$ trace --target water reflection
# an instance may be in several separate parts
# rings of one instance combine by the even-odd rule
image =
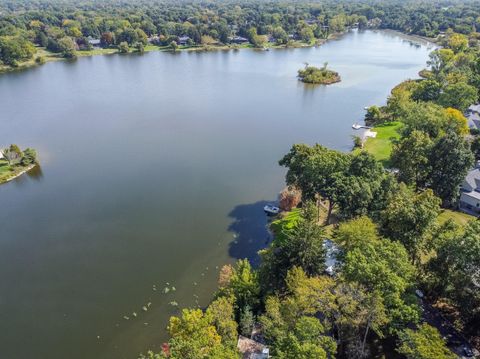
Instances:
[[[31,169],[31,170],[27,172],[27,176],[31,179],[35,181],[40,181],[43,179],[44,175],[42,169],[40,165],[36,165],[36,166]]]
[[[229,217],[233,218],[233,221],[228,228],[229,232],[234,232],[235,238],[229,245],[229,255],[236,259],[241,259],[248,258],[254,266],[258,266],[260,262],[258,251],[266,247],[271,240],[271,236],[267,228],[268,219],[263,210],[264,206],[272,201],[260,201],[255,203],[249,204],[238,205],[229,213]]]

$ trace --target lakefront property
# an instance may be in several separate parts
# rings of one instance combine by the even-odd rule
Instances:
[[[140,1],[2,0],[0,4],[0,118],[3,139],[0,175],[6,182],[0,186],[0,273],[0,358],[98,359],[238,359],[242,358],[319,359],[449,359],[478,356],[480,344],[480,229],[476,198],[479,188],[480,133],[477,127],[480,78],[480,8],[475,1],[306,0],[279,2],[243,1]]]
[[[476,167],[468,172],[467,176],[461,186],[461,192],[459,200],[459,208],[471,214],[480,215],[480,166],[478,162]]]

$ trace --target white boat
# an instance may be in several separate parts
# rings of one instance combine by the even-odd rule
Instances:
[[[363,126],[357,123],[354,123],[352,126],[353,129],[357,130],[362,128]]]
[[[277,207],[270,205],[266,205],[264,206],[264,210],[267,214],[271,215],[275,215],[279,213],[280,211],[281,210]]]

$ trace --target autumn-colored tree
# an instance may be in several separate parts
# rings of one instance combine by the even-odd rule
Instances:
[[[294,208],[298,206],[301,201],[301,190],[293,186],[287,186],[280,192],[279,197],[279,206],[282,210],[286,211],[290,211]]]

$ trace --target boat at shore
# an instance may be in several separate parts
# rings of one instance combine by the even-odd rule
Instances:
[[[354,123],[352,126],[352,127],[354,130],[365,129],[369,129],[373,128],[371,126],[361,125],[358,123]]]
[[[269,205],[265,205],[264,208],[263,207],[265,213],[269,215],[276,215],[280,212],[280,208],[279,208],[275,206]]]

